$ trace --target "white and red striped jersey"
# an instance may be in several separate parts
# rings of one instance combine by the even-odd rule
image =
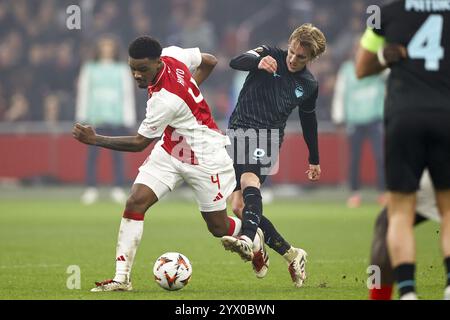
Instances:
[[[215,159],[220,148],[223,152],[225,146],[230,144],[229,138],[220,132],[213,118],[210,110],[189,70],[193,70],[201,64],[201,54],[199,48],[185,49],[173,46],[163,49],[161,56],[164,66],[156,77],[156,81],[148,88],[149,100],[147,101],[146,118],[140,126],[138,133],[148,138],[163,136],[155,147],[161,147],[172,156],[185,163],[205,165]]]

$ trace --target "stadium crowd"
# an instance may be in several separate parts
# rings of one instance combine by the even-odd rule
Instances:
[[[233,56],[263,43],[267,43],[285,47],[285,35],[304,22],[312,22],[324,31],[329,44],[327,52],[320,61],[312,64],[311,69],[320,83],[320,92],[317,112],[320,121],[330,121],[330,108],[337,71],[340,65],[348,56],[354,42],[365,28],[366,8],[378,1],[354,0],[334,2],[323,0],[249,0],[244,2],[236,0],[191,0],[158,0],[108,1],[82,0],[78,1],[34,0],[18,0],[12,1],[0,0],[0,122],[41,121],[56,123],[60,121],[73,121],[75,112],[76,86],[81,64],[93,58],[96,41],[101,35],[112,34],[119,40],[121,47],[121,59],[126,60],[126,45],[139,35],[149,34],[161,40],[163,45],[177,45],[183,47],[200,47],[202,51],[211,53],[219,57],[219,64],[203,89],[217,119],[226,119],[234,106],[236,91],[232,84],[237,76],[227,65]],[[72,3],[81,7],[81,30],[69,30],[65,24],[69,14],[65,11]],[[144,116],[146,98],[145,93],[136,91],[138,119]]]

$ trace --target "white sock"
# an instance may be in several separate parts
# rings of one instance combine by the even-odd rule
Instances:
[[[232,217],[228,216],[229,222],[229,226],[228,235],[237,237],[236,236],[241,232],[242,223],[240,219],[235,217]]]
[[[130,281],[130,274],[136,252],[142,238],[144,222],[143,220],[135,220],[127,218],[122,218],[120,226],[116,251],[116,273],[113,281],[126,282]]]
[[[284,259],[289,263],[290,263],[296,258],[298,254],[294,247],[291,246],[288,250],[283,256]]]
[[[228,236],[229,235],[236,237],[240,233],[242,226],[242,222],[239,218],[233,217],[228,216],[229,221],[230,225],[228,232]],[[258,251],[261,247],[261,240],[258,234],[256,234],[254,239],[252,243],[251,239],[246,236],[242,236],[242,237],[245,241],[253,246],[254,251]]]
[[[259,235],[258,232],[255,235],[255,237],[253,241],[253,251],[255,252],[259,251],[264,244],[263,245],[262,240]]]

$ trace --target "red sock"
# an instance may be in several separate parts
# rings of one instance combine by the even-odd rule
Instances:
[[[145,213],[140,213],[128,211],[124,211],[123,216],[123,218],[127,218],[128,219],[140,221],[144,220]]]
[[[242,226],[241,220],[235,217],[232,217],[228,216],[229,226],[228,230],[227,235],[232,236],[237,236],[239,233],[241,229],[241,224]]]
[[[370,289],[369,294],[369,299],[372,300],[391,300],[392,298],[393,285],[381,285],[381,288],[378,289],[374,288]]]

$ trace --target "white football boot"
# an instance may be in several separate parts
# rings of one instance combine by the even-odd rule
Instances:
[[[444,292],[444,300],[450,300],[450,285],[448,286],[447,286]]]
[[[400,300],[418,300],[418,298],[415,292],[410,292],[405,294],[400,297]]]
[[[292,281],[293,281],[295,286],[298,288],[302,287],[303,284],[306,279],[306,272],[307,252],[302,249],[298,248],[294,248],[294,249],[297,253],[296,257],[289,263],[288,264],[288,270],[291,276]]]
[[[132,286],[131,282],[118,282],[111,279],[100,282],[95,282],[96,285],[97,286],[90,290],[92,292],[100,292],[119,291],[130,291],[132,290]]]
[[[253,249],[253,244],[249,238],[245,236],[233,237],[235,236],[223,236],[221,239],[222,244],[226,250],[238,253],[241,258],[245,261],[252,261],[254,256]]]
[[[253,254],[252,265],[253,269],[257,278],[264,278],[268,272],[269,262],[269,256],[265,246],[265,240],[263,232],[259,227],[257,230],[257,236],[255,237]],[[259,243],[255,243],[255,242],[259,241]],[[258,238],[259,235],[259,240]]]

